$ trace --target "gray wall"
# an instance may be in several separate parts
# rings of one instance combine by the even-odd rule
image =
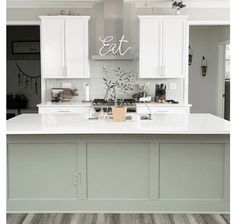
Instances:
[[[191,112],[198,113],[209,113],[217,115],[217,109],[218,75],[218,43],[230,39],[230,26],[191,26],[190,29],[190,45],[193,50],[193,62],[191,66],[189,66],[189,101],[192,105]],[[202,56],[205,56],[208,62],[208,69],[206,77],[201,76],[201,62]]]

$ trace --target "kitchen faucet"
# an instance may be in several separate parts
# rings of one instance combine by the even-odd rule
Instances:
[[[146,116],[141,116],[141,120],[152,120],[152,113],[150,107],[146,104],[145,100],[140,100],[141,103],[145,103],[144,104],[148,110],[150,112],[146,114],[148,115]]]

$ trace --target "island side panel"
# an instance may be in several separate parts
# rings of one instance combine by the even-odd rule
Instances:
[[[175,212],[191,212],[195,213],[208,212],[229,212],[229,135],[8,135],[8,197],[7,206],[8,212],[73,212],[94,211]],[[48,185],[48,189],[43,188]]]

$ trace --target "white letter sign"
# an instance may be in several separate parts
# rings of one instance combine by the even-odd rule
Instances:
[[[122,46],[124,43],[128,43],[128,41],[126,39],[125,41],[124,34],[120,40],[119,39],[119,44],[111,44],[112,40],[114,39],[113,36],[108,36],[103,39],[99,38],[99,41],[101,41],[103,45],[100,49],[99,51],[99,55],[104,56],[110,54],[108,53],[113,53],[111,54],[116,55],[118,53],[122,56],[126,54],[130,49],[131,51],[131,47],[128,47],[126,50],[122,51]]]

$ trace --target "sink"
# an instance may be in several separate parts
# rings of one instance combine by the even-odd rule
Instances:
[[[152,120],[151,116],[148,114],[146,115],[142,115],[140,116],[140,120]]]
[[[152,120],[151,116],[147,114],[148,115],[144,115],[128,114],[130,115],[126,115],[126,119],[124,120],[129,121],[145,120]],[[95,118],[88,118],[88,120],[102,121],[104,119],[100,119],[97,117],[93,117]],[[108,120],[112,120],[113,118],[113,116],[111,115],[109,115]]]

